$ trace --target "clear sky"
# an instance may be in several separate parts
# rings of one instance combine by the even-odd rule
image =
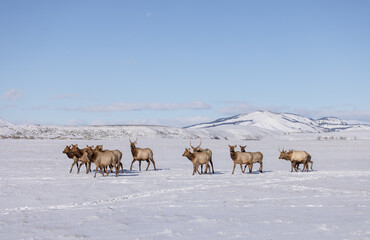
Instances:
[[[156,124],[183,126],[256,110],[266,110],[295,113],[310,117],[335,116],[345,119],[370,120],[370,1],[348,0],[298,0],[284,1],[266,0],[154,1],[94,1],[90,0],[36,1],[2,0],[0,6],[0,118],[18,124]]]

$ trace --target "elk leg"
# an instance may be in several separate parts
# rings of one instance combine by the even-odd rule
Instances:
[[[119,164],[118,164],[116,165],[115,164],[116,176],[116,178],[119,172]],[[118,165],[118,169],[117,166],[117,165]]]
[[[107,174],[108,177],[109,175],[112,171],[113,167],[112,165],[109,165],[110,170],[109,171]],[[107,168],[108,168],[108,167],[107,166]]]
[[[130,171],[132,171],[132,167],[134,162],[138,160],[134,159],[131,164],[130,169]]]
[[[79,174],[81,166],[84,164],[82,162],[78,167],[77,174]]]
[[[214,169],[212,160],[210,160],[210,162],[212,169],[212,173],[214,173]]]
[[[85,164],[86,172],[87,175],[89,171],[89,167],[87,161]]]
[[[103,176],[104,178],[104,173],[103,168],[104,167],[100,166],[101,173]]]
[[[199,169],[199,165],[196,165],[196,171],[200,176],[201,174],[198,169]]]
[[[119,162],[115,163],[114,166],[115,166],[117,170],[115,171],[119,170],[118,171],[120,170],[120,166]]]
[[[74,165],[77,164],[77,169],[78,167],[78,163],[77,162],[73,162],[71,166],[70,173],[71,173]]]
[[[94,177],[95,178],[98,170],[98,166],[96,166],[96,169]]]
[[[205,168],[209,170],[209,174],[212,175],[211,168],[210,170],[210,166],[207,162],[207,168]],[[207,172],[207,171],[206,170],[206,172]]]
[[[145,160],[147,161],[147,166],[146,171],[147,171],[150,165],[150,161],[149,160]]]
[[[141,160],[139,160],[139,171],[141,171]]]
[[[203,164],[199,165],[201,166],[201,172],[203,175]]]
[[[242,173],[244,173],[243,168],[241,163],[240,165]]]
[[[313,170],[312,165],[313,167],[313,161],[310,161],[311,165],[311,170]]]
[[[236,164],[237,163],[234,163],[234,165],[232,173],[233,175],[235,170]]]
[[[194,175],[196,171],[196,167],[197,166],[193,165],[193,174],[191,175]]]
[[[123,165],[120,161],[120,165],[122,169],[122,173],[124,173],[124,170]]]
[[[154,159],[150,159],[150,160],[152,163],[154,167],[154,170],[158,170],[156,168]]]
[[[253,163],[252,163],[248,165],[249,171],[249,173],[252,173],[253,165]]]
[[[262,174],[263,168],[263,164],[264,163],[260,162],[260,168],[259,170]]]

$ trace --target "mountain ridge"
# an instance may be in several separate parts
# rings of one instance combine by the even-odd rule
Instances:
[[[266,136],[280,136],[288,134],[313,133],[334,132],[348,130],[370,130],[370,124],[350,123],[335,117],[325,117],[318,119],[314,119],[296,114],[292,113],[278,113],[267,111],[255,111],[250,113],[236,115],[217,119],[213,121],[191,125],[183,128],[163,126],[147,125],[131,125],[65,126],[16,125],[4,120],[0,119],[0,138],[29,138],[52,139],[92,139],[125,138],[133,136],[159,137],[176,138],[194,138],[217,139],[223,138],[254,139],[260,139]]]

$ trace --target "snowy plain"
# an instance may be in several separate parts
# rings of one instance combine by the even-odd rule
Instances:
[[[202,146],[212,149],[215,175],[192,175],[192,163],[181,155],[189,144],[189,140],[158,137],[138,137],[138,147],[151,147],[158,170],[154,171],[151,164],[149,171],[138,171],[138,163],[130,172],[131,157],[128,139],[86,140],[52,140],[0,139],[1,194],[0,199],[0,239],[370,239],[370,140],[361,132],[349,132],[348,136],[359,135],[355,138],[320,140],[313,134],[290,135],[279,138],[265,137],[259,141],[203,139]],[[119,149],[123,154],[124,173],[103,177],[100,173],[93,179],[93,172],[86,175],[84,165],[79,175],[76,168],[69,174],[72,161],[62,152],[65,146],[73,143],[81,146],[103,144],[105,149]],[[242,174],[238,166],[235,175],[231,174],[233,165],[229,152],[228,144],[248,145],[247,149],[264,153],[264,172],[259,174],[257,163],[252,174]],[[279,159],[278,147],[309,151],[315,164],[312,172],[290,172],[290,163]],[[330,133],[334,136],[343,133]],[[193,145],[199,143],[194,139]]]

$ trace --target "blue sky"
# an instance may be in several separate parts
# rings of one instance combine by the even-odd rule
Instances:
[[[370,1],[295,1],[141,1],[9,1],[0,1],[0,118],[19,124],[155,124],[183,126],[256,110],[264,110],[295,113],[310,117],[335,116],[345,119],[370,121]]]

